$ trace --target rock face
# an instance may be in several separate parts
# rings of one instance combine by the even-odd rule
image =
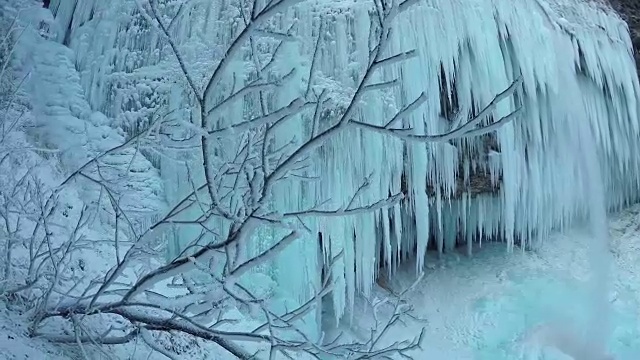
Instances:
[[[640,72],[640,1],[636,0],[609,0],[610,4],[628,24],[629,29],[634,49],[634,56],[639,70]]]

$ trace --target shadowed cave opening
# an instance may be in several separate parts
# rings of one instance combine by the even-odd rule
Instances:
[[[449,141],[448,145],[454,146],[458,155],[458,164],[453,192],[447,192],[444,185],[429,177],[425,179],[427,195],[432,206],[437,197],[441,197],[444,203],[461,201],[463,197],[474,199],[480,196],[499,197],[503,180],[501,170],[496,174],[492,175],[489,170],[489,156],[501,153],[497,133],[489,133],[472,140],[460,139]],[[415,219],[411,209],[412,193],[408,173],[411,169],[408,165],[409,158],[405,147],[404,156],[405,170],[401,173],[400,186],[405,198],[400,205],[402,220],[395,222],[393,211],[384,211],[379,213],[379,218],[376,222],[378,236],[372,245],[376,250],[376,271],[375,280],[382,288],[387,287],[382,282],[392,275],[404,264],[415,262],[419,256],[416,241],[410,241],[404,237],[414,236]],[[440,93],[439,116],[450,124],[454,123],[457,117],[462,116],[472,120],[481,110],[476,104],[472,93],[470,109],[466,110],[461,109],[456,78],[454,74],[449,81],[444,67],[441,63],[438,76]],[[427,253],[444,254],[454,252],[471,255],[473,246],[482,242],[505,242],[503,234],[481,234],[478,230],[470,239],[463,234],[462,219],[457,219],[457,230],[454,243],[439,241],[437,231],[431,229],[427,245]],[[320,231],[317,235],[320,283],[325,283],[330,275],[328,262],[333,254],[330,244],[326,244],[326,236]],[[386,244],[382,241],[383,221],[388,221],[391,244]],[[515,246],[522,246],[524,240],[514,234]],[[401,239],[396,239],[396,224],[401,224]],[[489,117],[486,122],[494,122],[493,117]],[[383,214],[391,218],[382,219]],[[387,196],[393,196],[390,190]],[[432,218],[424,220],[433,222]],[[462,115],[460,111],[467,111]],[[387,254],[390,248],[392,253]],[[354,240],[357,235],[353,233]],[[355,244],[355,241],[347,243]],[[327,296],[325,301],[331,298]]]

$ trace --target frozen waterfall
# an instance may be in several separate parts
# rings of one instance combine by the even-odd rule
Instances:
[[[500,117],[522,106],[522,116],[491,135],[426,146],[353,129],[342,133],[318,150],[314,172],[322,181],[310,183],[286,183],[277,189],[273,209],[302,209],[328,198],[334,206],[344,205],[371,173],[369,185],[356,201],[366,204],[404,190],[410,195],[403,205],[373,213],[337,218],[304,220],[314,235],[291,246],[267,272],[301,299],[310,294],[319,280],[320,262],[343,250],[345,255],[332,274],[336,282],[333,299],[338,319],[349,309],[357,292],[368,293],[381,266],[391,271],[405,257],[416,257],[419,271],[428,247],[442,252],[464,243],[470,253],[475,245],[500,238],[509,250],[535,240],[588,214],[589,202],[581,157],[579,131],[586,125],[595,138],[597,160],[601,166],[608,205],[614,209],[638,198],[640,185],[640,124],[638,120],[638,82],[627,27],[617,15],[595,2],[583,0],[422,0],[417,7],[397,20],[391,52],[415,49],[420,56],[380,76],[388,80],[400,76],[402,88],[366,100],[356,116],[369,123],[383,126],[386,118],[424,91],[429,100],[405,122],[418,132],[441,133],[457,118],[473,115],[521,74],[524,80],[522,89],[512,100],[500,102],[493,116]],[[92,107],[116,119],[115,125],[131,132],[157,106],[168,106],[174,116],[190,116],[188,95],[171,84],[182,80],[158,34],[144,25],[132,0],[52,0],[51,8],[56,17],[57,38],[75,51],[82,84]],[[283,29],[293,28],[301,42],[290,44],[276,66],[282,75],[295,68],[294,80],[301,84],[270,95],[268,106],[282,106],[295,98],[306,86],[305,74],[319,29],[323,28],[321,54],[318,67],[326,80],[348,88],[366,56],[370,5],[369,1],[309,0],[273,21]],[[195,1],[176,17],[171,30],[195,79],[200,79],[220,58],[222,45],[230,42],[237,27],[239,15],[229,1]],[[166,185],[168,202],[174,201],[190,189],[190,181],[178,164],[156,158]],[[276,145],[310,134],[309,121],[300,121],[276,135]],[[224,122],[238,122],[260,104],[240,103],[228,107]],[[249,67],[240,56],[230,64],[231,74],[222,81],[225,92]],[[270,238],[267,228],[247,252],[257,252],[267,246]],[[176,252],[191,235],[178,232],[174,235]],[[490,183],[489,191],[473,192],[475,179]],[[201,160],[185,151],[172,155],[188,162]],[[322,257],[318,257],[316,233],[323,233]]]

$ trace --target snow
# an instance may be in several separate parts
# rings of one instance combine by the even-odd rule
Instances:
[[[70,175],[79,169],[89,177],[103,180],[118,200],[119,206],[131,216],[137,231],[143,228],[164,208],[163,189],[158,172],[146,158],[140,154],[140,147],[132,146],[123,150],[111,150],[126,141],[119,131],[111,127],[111,121],[103,114],[97,111],[93,111],[85,99],[85,94],[78,73],[75,68],[75,54],[69,48],[46,38],[46,33],[37,33],[33,31],[24,31],[16,48],[16,66],[20,67],[22,74],[28,75],[23,85],[25,90],[29,95],[34,108],[30,111],[35,120],[29,135],[37,139],[40,145],[49,149],[55,149],[64,175]],[[81,186],[83,197],[88,204],[104,189],[84,180]],[[44,13],[34,12],[24,21],[50,21]],[[121,196],[125,191],[135,190],[136,196]],[[100,158],[97,163],[90,160],[96,157]],[[39,56],[40,52],[45,52],[48,56]]]
[[[27,330],[23,319],[18,315],[18,311],[14,309],[8,308],[4,302],[0,302],[0,358],[5,359],[40,359],[65,360],[70,358],[61,348],[42,339],[35,339],[27,337]]]
[[[589,357],[569,357],[557,348],[570,349],[572,341],[578,344],[579,351],[586,348],[583,343],[594,311],[591,288],[593,279],[600,276],[591,270],[589,258],[589,244],[595,244],[586,223],[577,228],[553,235],[545,241],[545,245],[536,250],[506,254],[501,244],[487,244],[475,252],[473,258],[467,258],[461,248],[438,259],[434,254],[427,259],[434,265],[415,288],[406,295],[405,301],[415,308],[413,315],[427,322],[408,322],[407,326],[397,325],[387,340],[414,337],[424,325],[426,332],[423,350],[409,354],[417,359],[461,359],[511,360],[526,359],[583,360]],[[610,250],[613,258],[611,287],[606,295],[611,314],[611,337],[603,339],[610,354],[617,360],[632,360],[640,357],[640,270],[640,207],[636,206],[611,216],[608,228],[612,238]],[[386,285],[396,292],[411,285],[415,279],[414,264],[405,264]],[[360,300],[358,304],[366,315],[355,318],[352,325],[364,339],[369,336],[368,329],[372,324],[371,308]],[[388,290],[378,287],[374,291],[374,298],[389,298]],[[379,307],[381,319],[388,315],[390,309],[388,305]],[[601,340],[589,338],[591,343]]]
[[[320,159],[306,175],[320,175],[321,182],[284,181],[276,185],[269,208],[278,214],[301,211],[329,199],[320,209],[343,209],[353,199],[353,206],[366,206],[401,191],[401,174],[407,174],[409,202],[379,212],[305,221],[311,235],[293,243],[276,258],[244,275],[240,282],[269,297],[273,309],[295,308],[318,288],[320,264],[343,250],[345,255],[334,269],[333,313],[322,317],[330,332],[342,321],[364,330],[371,325],[371,317],[362,315],[362,295],[388,296],[374,283],[383,264],[394,288],[409,284],[416,273],[427,271],[406,302],[414,305],[417,315],[428,320],[426,342],[415,358],[458,359],[518,359],[538,351],[574,353],[585,338],[591,339],[594,354],[604,354],[606,347],[621,360],[640,357],[639,328],[640,289],[635,284],[640,246],[638,207],[622,212],[611,226],[613,259],[609,265],[602,203],[615,210],[637,199],[640,182],[638,84],[628,34],[620,19],[603,8],[584,1],[540,0],[517,3],[508,0],[424,1],[409,13],[400,15],[388,52],[392,54],[415,48],[418,56],[374,76],[374,83],[401,78],[402,88],[364,97],[353,115],[360,121],[379,126],[423,92],[426,105],[402,121],[417,134],[446,132],[449,123],[440,116],[440,68],[450,89],[455,86],[463,113],[483,107],[521,73],[524,88],[495,107],[496,118],[525,105],[524,115],[496,133],[500,151],[493,151],[486,162],[473,159],[483,146],[478,139],[432,145],[408,143],[359,130],[344,131],[316,151]],[[144,24],[131,1],[53,1],[52,14],[44,10],[22,16],[42,31],[26,31],[17,44],[16,61],[21,74],[26,76],[24,95],[32,106],[25,116],[26,125],[10,138],[9,146],[29,147],[32,142],[46,148],[15,159],[1,177],[3,183],[14,182],[29,169],[51,190],[80,168],[90,176],[101,176],[115,195],[111,203],[102,199],[104,187],[76,180],[60,196],[71,215],[55,212],[54,222],[65,230],[52,237],[58,247],[75,225],[71,220],[86,204],[95,215],[89,227],[72,239],[87,248],[77,255],[91,267],[86,271],[77,258],[69,260],[69,276],[83,284],[108,270],[114,258],[114,248],[99,241],[121,231],[123,241],[146,228],[166,207],[190,192],[201,171],[192,174],[188,165],[200,162],[199,155],[182,149],[154,155],[143,145],[108,151],[134,137],[165,104],[170,118],[193,118],[189,97],[178,85],[181,77],[154,30]],[[344,105],[368,52],[368,7],[325,1],[281,15],[271,26],[284,32],[297,15],[296,35],[302,43],[289,42],[269,76],[283,77],[284,88],[268,98],[268,105],[238,101],[219,111],[214,128],[225,128],[260,113],[260,107],[277,108],[292,105],[283,112],[310,121],[300,94],[306,91],[305,81],[313,81],[312,88],[334,90],[333,107]],[[216,91],[229,92],[238,76],[246,81],[255,63],[221,57],[220,49],[234,37],[224,21],[237,16],[224,3],[194,2],[190,15],[179,16],[172,31],[199,86],[216,61],[224,61],[226,72],[215,78]],[[494,180],[503,175],[500,195],[452,200],[460,164],[466,174],[472,167],[486,168]],[[25,337],[23,325],[1,329],[0,348],[12,353],[3,336],[26,345],[12,355],[44,358],[81,351],[74,347],[57,348]],[[174,232],[151,232],[143,240],[153,240],[160,252],[166,239],[170,257],[180,253],[200,230],[182,229]],[[318,79],[305,79],[317,34],[318,12],[332,12],[323,33]],[[296,121],[273,137],[273,148],[304,140],[314,130],[304,121]],[[269,249],[282,233],[260,228],[240,255],[248,258]],[[173,336],[158,343],[187,342],[181,355],[196,358],[225,355],[213,346]],[[243,329],[259,324],[260,310],[237,307],[220,310]],[[162,260],[157,255],[117,279],[127,282],[157,266]],[[504,246],[489,242],[497,237],[504,239],[508,251],[519,248],[516,238],[526,238],[537,249],[505,255]],[[119,211],[114,204],[134,217],[135,229],[120,230],[112,215]],[[158,295],[144,295],[153,304],[174,293],[167,280],[153,286]],[[310,334],[320,337],[321,314],[313,313],[301,320]],[[555,234],[590,215],[592,237],[579,230]],[[5,324],[25,324],[24,316],[5,312],[0,317]],[[129,345],[109,348],[119,359],[138,349]],[[213,299],[197,298],[197,313],[207,308]],[[200,216],[204,211],[195,207],[181,215],[186,219]],[[91,324],[102,329],[114,320],[105,316]],[[462,243],[473,257],[464,260],[456,246]],[[229,149],[244,139],[226,139],[221,148]],[[420,332],[410,327],[394,331],[394,336]],[[316,237],[320,231],[325,241],[319,258]],[[105,350],[90,347],[91,357],[102,357]],[[415,261],[399,265],[399,258],[411,254]],[[432,243],[440,256],[424,255]],[[223,234],[228,224],[222,221],[213,225]],[[427,184],[435,184],[436,196],[427,195]],[[237,154],[221,152],[214,162]],[[610,264],[614,288],[607,289]],[[17,250],[16,261],[24,261],[25,253]],[[573,328],[598,330],[584,335]],[[233,193],[230,201],[242,204]],[[47,150],[56,153],[51,162]]]
[[[91,358],[136,358],[163,359],[162,355],[135,341],[127,345],[102,348],[90,344],[80,348],[75,345],[56,346],[39,337],[29,338],[30,329],[26,328],[42,305],[38,301],[48,285],[40,283],[49,266],[47,252],[59,257],[59,250],[71,245],[74,250],[68,257],[65,253],[57,267],[60,272],[47,306],[63,305],[70,300],[64,296],[80,296],[93,279],[102,278],[113,264],[117,253],[113,245],[113,232],[119,232],[121,252],[132,246],[127,235],[144,227],[164,206],[163,191],[157,171],[146,158],[138,153],[136,147],[109,150],[125,142],[125,138],[104,114],[92,110],[87,102],[74,63],[74,53],[60,44],[50,40],[45,28],[40,32],[34,30],[47,21],[47,12],[38,9],[38,2],[0,2],[2,27],[6,18],[20,14],[18,26],[28,26],[17,38],[14,62],[8,67],[11,78],[24,79],[12,104],[2,109],[3,125],[10,123],[16,119],[11,128],[4,126],[0,150],[0,183],[2,187],[3,226],[0,231],[3,249],[0,313],[0,347],[2,358],[66,359],[87,356]],[[180,336],[164,335],[155,341],[158,345],[179,355],[202,359],[224,353],[214,345]],[[112,216],[114,210],[103,190],[90,182],[78,181],[73,175],[79,171],[105,181],[118,205],[134,223],[135,230],[118,228]],[[122,326],[116,319],[105,317],[92,319],[87,323],[94,330]],[[158,257],[151,253],[144,259],[138,259],[135,272],[159,266]],[[8,297],[5,291],[21,286],[35,279],[34,290]],[[35,241],[37,261],[30,261],[30,241]],[[39,210],[52,213],[40,227]],[[64,335],[69,328],[45,324]],[[129,282],[134,275],[128,269],[120,280]],[[96,162],[86,162],[98,155],[101,171],[96,170]],[[10,263],[10,278],[5,278],[6,260]],[[162,240],[157,238],[150,242],[151,248]],[[47,198],[54,199],[55,206],[50,206]],[[78,232],[74,230],[80,222],[82,226]]]
[[[571,360],[554,349],[546,338],[554,341],[559,338],[550,335],[563,329],[556,327],[551,332],[545,329],[562,322],[568,330],[587,321],[590,309],[588,289],[591,276],[585,244],[591,241],[589,231],[579,228],[563,234],[555,234],[547,240],[544,246],[534,251],[506,254],[501,244],[489,244],[476,251],[473,258],[467,258],[462,251],[446,254],[439,260],[434,255],[428,259],[434,265],[414,290],[407,294],[406,302],[415,306],[415,315],[426,320],[426,336],[422,352],[413,354],[414,358],[510,360],[538,359],[537,354],[544,353],[544,359]],[[634,360],[640,356],[640,269],[640,207],[636,206],[612,216],[608,229],[612,238],[611,251],[613,258],[613,286],[608,296],[612,309],[613,334],[607,344],[615,360]],[[19,358],[67,359],[72,348],[55,346],[38,339],[26,338],[23,317],[17,311],[0,310],[0,353],[5,359]],[[406,264],[389,284],[395,290],[410,286],[415,279],[414,264]],[[418,332],[420,323],[410,323],[408,328],[398,327],[392,332],[394,337],[413,336]],[[367,329],[371,322],[370,309],[366,308],[361,316],[354,318],[353,328]],[[132,349],[112,347],[114,358],[123,359],[134,353]],[[380,299],[390,297],[386,290],[376,286],[372,293]],[[379,309],[383,318],[389,309],[383,305]],[[369,333],[364,329],[360,336],[367,337]],[[265,285],[265,280],[251,280]],[[226,359],[220,352],[216,359]],[[147,358],[141,352],[136,358]],[[195,354],[194,359],[205,358]]]
[[[330,239],[333,253],[345,248],[345,268],[355,268],[355,275],[336,268],[336,276],[345,278],[345,292],[335,292],[335,305],[348,307],[357,292],[368,293],[380,263],[401,255],[414,253],[418,260],[415,265],[418,272],[422,269],[422,257],[428,244],[435,244],[439,252],[450,250],[457,243],[466,242],[470,251],[483,241],[502,238],[508,249],[513,249],[517,239],[545,239],[552,231],[570,226],[575,219],[588,215],[590,197],[582,160],[584,153],[575,149],[587,147],[592,141],[577,135],[583,131],[591,132],[595,140],[597,157],[588,160],[600,163],[609,208],[617,208],[637,199],[639,177],[637,97],[639,88],[629,38],[619,17],[589,2],[564,0],[515,2],[475,0],[471,1],[424,1],[406,14],[400,15],[389,50],[390,55],[416,48],[418,60],[410,60],[380,76],[380,80],[401,79],[403,86],[394,93],[393,107],[385,99],[367,97],[358,117],[369,124],[384,125],[393,108],[401,108],[424,92],[428,98],[425,106],[404,122],[418,133],[443,133],[450,124],[441,118],[438,97],[441,66],[451,89],[454,79],[460,106],[482,108],[521,73],[524,80],[524,91],[518,91],[515,97],[499,103],[494,116],[498,118],[522,105],[526,111],[517,120],[498,130],[497,139],[500,149],[487,164],[478,160],[483,144],[477,140],[467,140],[469,150],[460,150],[460,143],[428,145],[408,144],[405,149],[398,140],[359,131],[348,132],[334,138],[322,154],[324,159],[317,172],[324,175],[326,183],[315,196],[332,199],[336,205],[357,191],[361,180],[374,171],[378,182],[359,197],[359,204],[371,203],[380,194],[399,193],[401,172],[406,171],[411,201],[392,222],[384,213],[350,217],[338,226],[317,225],[326,237]],[[363,17],[366,9],[355,8],[335,16],[335,22],[327,27],[333,49],[318,65],[322,72],[341,80],[347,86],[353,86],[351,68],[367,50],[365,44],[350,41],[364,36],[368,29]],[[494,179],[502,175],[500,195],[449,200],[456,191],[456,178],[461,169],[486,168]],[[401,240],[375,232],[376,228],[397,228]],[[393,251],[377,259],[372,239]],[[437,189],[436,199],[425,196],[425,179]],[[287,188],[280,196],[301,196]]]

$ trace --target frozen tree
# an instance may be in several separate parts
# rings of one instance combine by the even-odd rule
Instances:
[[[42,280],[33,315],[32,333],[56,342],[84,344],[121,344],[139,338],[169,358],[177,356],[154,344],[154,334],[179,332],[214,342],[238,358],[324,356],[362,359],[401,356],[421,345],[421,336],[384,346],[380,340],[394,324],[411,313],[398,299],[392,317],[381,322],[366,343],[311,337],[299,320],[319,308],[322,298],[334,290],[332,277],[327,275],[310,296],[297,307],[278,311],[269,306],[263,296],[242,283],[242,278],[282,255],[285,249],[313,234],[304,221],[309,218],[337,219],[396,206],[406,194],[377,194],[378,200],[363,204],[359,197],[373,179],[368,176],[344,204],[334,207],[327,206],[329,199],[313,199],[315,204],[305,208],[274,207],[279,191],[290,183],[318,182],[314,164],[316,156],[335,137],[356,129],[415,143],[443,142],[491,133],[517,116],[519,109],[498,120],[488,121],[499,102],[514,95],[522,81],[516,80],[473,117],[453,120],[449,131],[439,134],[419,133],[402,121],[426,103],[427,97],[422,94],[395,111],[382,126],[355,117],[367,98],[401,86],[397,78],[385,79],[399,64],[417,57],[413,50],[394,52],[388,47],[395,20],[420,1],[373,0],[370,4],[368,51],[353,68],[354,88],[346,88],[317,69],[316,63],[322,51],[323,25],[331,19],[318,19],[317,37],[307,67],[281,71],[282,53],[287,45],[299,41],[291,24],[282,24],[281,14],[296,11],[302,0],[248,0],[232,2],[229,9],[233,21],[230,38],[214,68],[201,76],[192,71],[172,33],[177,18],[192,9],[189,1],[150,2],[137,1],[140,15],[158,32],[174,57],[182,80],[171,90],[191,108],[180,113],[161,105],[172,103],[173,98],[150,101],[157,110],[143,114],[147,122],[131,131],[125,143],[102,152],[78,168],[53,191],[34,197],[38,210],[34,215],[45,230],[29,240],[36,246],[28,267],[34,269],[25,286]],[[191,191],[170,205],[170,209],[154,223],[140,231],[119,203],[127,194],[116,194],[102,176],[103,158],[131,148],[149,151],[165,157],[184,149],[198,153],[198,160],[184,167]],[[88,280],[66,276],[69,255],[87,245],[79,233],[89,220],[84,208],[74,213],[75,224],[68,239],[56,243],[47,227],[62,191],[76,179],[98,186],[108,200],[115,230],[112,240],[113,267],[100,278]],[[163,265],[148,261],[170,228],[193,238]],[[261,323],[247,330],[227,317],[229,308],[241,308],[260,313]],[[89,320],[96,317],[118,320],[125,325],[98,330],[87,328]],[[337,252],[326,262],[330,274],[345,253]],[[255,355],[239,344],[246,342],[257,344]],[[286,94],[293,98],[281,105],[273,97]],[[274,239],[264,239],[260,229],[269,228]],[[175,293],[158,292],[158,285],[175,289]],[[244,79],[237,76],[239,63],[246,68]],[[291,133],[291,127],[309,129],[304,133]],[[330,9],[338,3],[319,2]],[[229,118],[242,113],[241,119]]]
[[[0,137],[0,167],[10,160],[11,152],[7,148],[7,138],[19,122],[19,117],[9,117],[9,111],[13,110],[15,95],[16,91],[14,79],[10,70],[10,64],[11,54],[14,48],[16,28],[15,21],[7,26],[4,22],[0,23],[0,34],[4,35],[0,44],[0,111],[3,115],[0,119],[1,132]],[[17,181],[11,181],[12,179],[4,179],[3,184],[2,199],[2,210],[0,210],[0,217],[3,223],[2,233],[4,238],[3,252],[5,257],[2,272],[3,289],[10,278],[11,270],[12,252],[16,242],[15,238],[18,228],[17,220],[12,219],[9,213],[12,206],[10,195],[5,193],[4,189],[14,188],[18,187]]]
[[[28,168],[35,169],[39,165],[28,155],[32,150],[45,151],[29,146],[23,139],[20,131],[29,123],[25,115],[29,109],[27,103],[21,94],[25,78],[28,74],[21,78],[17,76],[14,70],[13,57],[16,47],[16,43],[26,28],[19,25],[17,16],[7,16],[0,17],[0,173],[0,224],[0,230],[3,258],[1,262],[2,266],[0,273],[0,293],[13,293],[29,288],[33,282],[17,283],[13,272],[14,250],[28,240],[23,236],[25,218],[33,216],[38,213],[36,196],[34,190],[39,188],[40,184],[38,180]],[[15,171],[19,166],[27,164],[27,171]]]

